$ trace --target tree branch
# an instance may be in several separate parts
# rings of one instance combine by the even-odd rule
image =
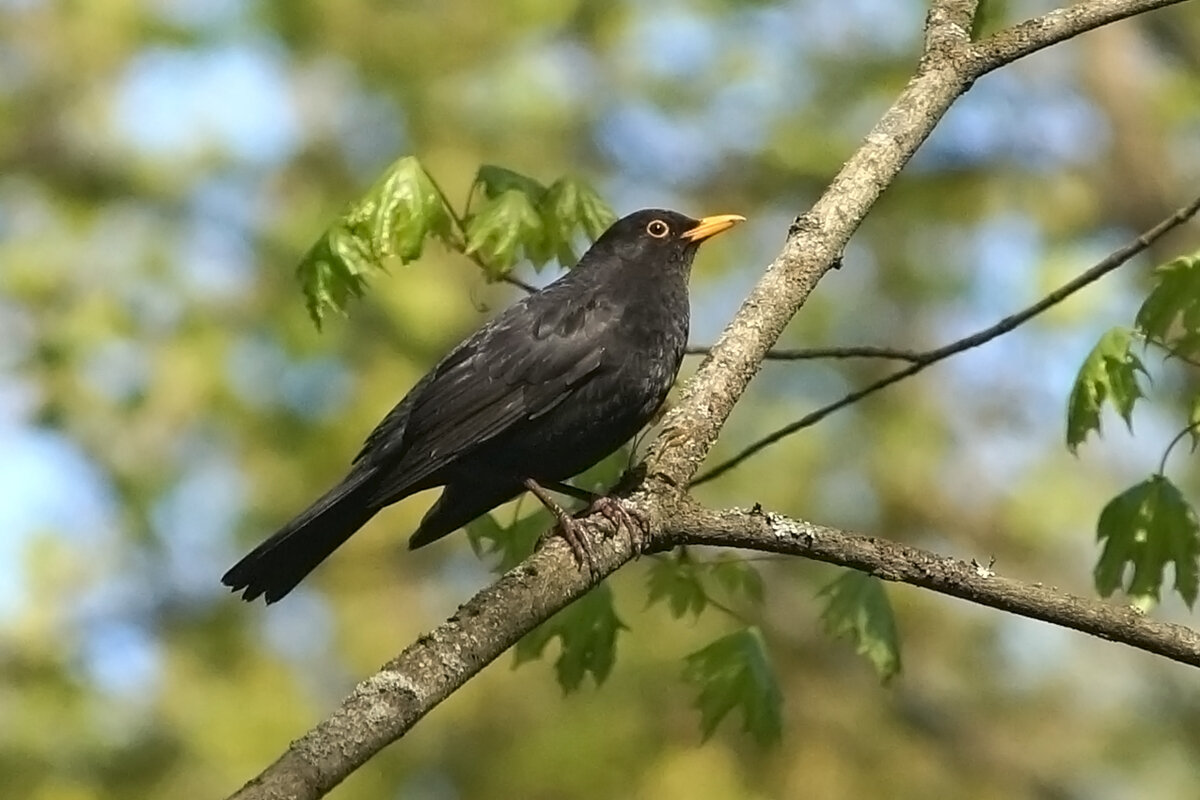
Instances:
[[[1040,584],[1031,584],[993,574],[992,569],[883,539],[862,536],[757,510],[710,510],[695,505],[677,511],[667,522],[664,546],[699,545],[739,548],[804,557],[855,569],[889,581],[905,583],[1033,619],[1040,620],[1150,652],[1184,664],[1200,667],[1200,633],[1187,627],[1153,620],[1129,606],[1118,606],[1054,591]]]
[[[1185,0],[1093,0],[1060,8],[996,33],[975,44],[977,77],[1028,55],[1078,35],[1110,23],[1179,3]]]
[[[843,346],[845,347],[809,348],[799,348],[789,349],[777,348],[769,350],[763,358],[767,361],[785,361],[827,359],[871,358],[918,362],[926,355],[916,351],[874,346]],[[684,352],[688,355],[706,355],[711,352],[712,346],[689,346]]]
[[[923,52],[927,55],[957,48],[970,39],[970,34],[980,0],[933,0],[926,18]]]
[[[935,363],[990,341],[1012,330],[1064,300],[1071,295],[1125,264],[1170,231],[1187,221],[1200,211],[1200,196],[1075,278],[1028,307],[999,321],[995,324],[954,342],[919,355],[911,365],[872,383],[808,414],[796,421],[778,429],[747,446],[734,456],[712,468],[691,482],[693,487],[712,480],[734,468],[758,452],[790,435],[815,424],[831,414],[893,384],[916,374]]]
[[[507,283],[520,289],[527,293],[535,293],[539,288],[511,274],[506,274],[500,278],[500,281]],[[475,261],[478,265],[478,260]]]

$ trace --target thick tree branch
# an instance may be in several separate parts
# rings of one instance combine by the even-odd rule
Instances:
[[[932,0],[926,20],[923,50],[926,56],[943,51],[949,48],[954,49],[969,39],[980,0]]]
[[[809,413],[798,420],[782,427],[743,448],[740,452],[697,477],[690,485],[696,486],[714,479],[734,468],[765,448],[803,429],[810,427],[834,412],[911,376],[940,361],[988,342],[1016,328],[1126,263],[1162,237],[1200,212],[1200,196],[1073,279],[1026,308],[1004,318],[993,325],[936,349],[918,355],[910,365]]]

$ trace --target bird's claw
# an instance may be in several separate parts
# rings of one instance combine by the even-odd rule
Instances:
[[[556,525],[545,532],[538,540],[535,546],[535,550],[541,550],[554,535],[562,538],[570,548],[578,567],[590,575],[595,574],[595,554],[587,535],[582,531],[578,521],[565,514],[558,516]]]
[[[595,496],[585,510],[573,517],[551,499],[544,488],[531,479],[525,484],[557,519],[557,525],[541,537],[536,546],[536,550],[545,545],[549,536],[557,534],[567,542],[580,569],[592,576],[597,575],[596,560],[592,544],[578,518],[599,514],[612,523],[615,535],[623,529],[627,532],[633,554],[638,557],[643,551],[647,540],[648,524],[640,514],[628,508],[617,499],[606,495]]]
[[[616,533],[624,527],[629,537],[632,551],[636,557],[641,554],[646,543],[648,526],[646,520],[638,513],[628,508],[617,499],[607,496],[599,496],[588,507],[586,514],[599,513],[612,523]]]
[[[596,572],[595,554],[587,534],[582,530],[579,522],[571,517],[565,516],[560,519],[555,530],[569,545],[580,569],[593,576]]]

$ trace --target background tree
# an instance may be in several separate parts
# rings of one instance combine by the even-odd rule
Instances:
[[[491,580],[463,541],[407,554],[401,544],[428,502],[420,497],[387,512],[289,601],[264,612],[234,604],[216,580],[236,555],[336,476],[373,421],[454,341],[517,290],[489,284],[472,260],[433,245],[316,334],[292,276],[312,240],[400,154],[415,152],[459,206],[481,162],[504,164],[548,183],[564,174],[587,174],[615,210],[667,204],[695,213],[738,210],[752,221],[705,252],[694,283],[694,342],[711,342],[775,252],[792,217],[811,203],[910,75],[921,44],[922,3],[495,4],[486,16],[473,4],[221,3],[7,4],[3,7],[0,94],[0,357],[5,365],[0,489],[6,574],[0,584],[0,673],[3,677],[0,774],[17,797],[220,796],[256,772],[383,660]],[[728,724],[704,745],[682,659],[743,624],[718,611],[681,625],[663,603],[644,610],[644,584],[662,562],[647,558],[610,579],[620,620],[619,657],[604,688],[560,696],[551,659],[520,671],[493,665],[339,790],[347,797],[836,796],[1091,796],[1100,791],[1174,797],[1196,792],[1193,672],[1163,659],[904,587],[888,590],[904,642],[904,672],[884,688],[850,647],[822,633],[820,590],[840,573],[800,559],[759,561],[767,602],[732,609],[761,628],[784,699],[781,744],[766,751]],[[1200,172],[1196,133],[1200,20],[1187,3],[1097,31],[983,78],[957,103],[853,238],[842,270],[828,275],[784,336],[783,346],[884,344],[926,351],[1026,306],[1184,203]],[[1130,322],[1150,286],[1148,269],[1123,269],[1016,331],[832,416],[696,490],[707,506],[748,505],[894,538],[1090,596],[1097,520],[1107,500],[1153,471],[1187,411],[1188,370],[1146,353],[1155,403],[1136,407],[1133,438],[1113,419],[1072,458],[1062,440],[1072,378],[1103,330]],[[736,409],[709,463],[896,368],[874,359],[769,364]],[[987,31],[1045,9],[988,2]],[[1145,267],[1195,248],[1194,225],[1141,261]],[[1180,446],[1168,466],[1172,480],[1194,499],[1195,473]],[[1190,620],[1179,598],[1165,592],[1156,618]]]

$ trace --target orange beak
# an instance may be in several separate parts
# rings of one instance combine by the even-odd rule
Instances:
[[[697,225],[681,234],[682,238],[697,242],[703,241],[727,230],[738,223],[746,220],[744,216],[733,214],[706,216],[698,221]]]

